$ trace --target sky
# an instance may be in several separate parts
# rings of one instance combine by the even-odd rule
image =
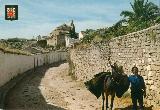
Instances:
[[[132,0],[0,0],[0,39],[15,38],[15,37],[26,38],[33,38],[33,36],[37,36],[40,35],[44,36],[48,36],[50,32],[60,25],[66,23],[66,24],[70,24],[71,20],[74,20],[74,23],[76,28],[76,32],[79,32],[86,29],[94,29],[107,27],[111,26],[115,23],[122,18],[119,14],[124,10],[131,10],[130,2],[134,1]],[[9,21],[5,20],[5,5],[18,5],[19,11],[18,17],[19,17],[17,21]],[[149,0],[149,1],[153,2],[158,5],[160,0]]]

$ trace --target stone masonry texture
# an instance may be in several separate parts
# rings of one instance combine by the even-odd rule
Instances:
[[[109,57],[112,63],[117,62],[118,65],[122,65],[125,73],[129,75],[131,74],[131,69],[135,64],[139,69],[139,74],[143,76],[144,79],[146,84],[147,94],[147,102],[149,105],[153,105],[155,107],[160,107],[160,25],[156,25],[146,29],[136,32],[114,38],[113,38],[109,41],[105,41],[97,43],[93,43],[88,46],[85,48],[74,48],[70,49],[70,58],[72,62],[74,67],[72,71],[77,80],[86,81],[90,79],[96,74],[103,71],[110,71],[111,69],[108,63],[108,59]]]

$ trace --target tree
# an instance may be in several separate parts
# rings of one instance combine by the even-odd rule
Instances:
[[[78,37],[75,31],[75,26],[73,22],[73,21],[72,19],[71,26],[70,33],[69,33],[71,38],[73,38],[77,39]]]
[[[136,31],[140,29],[146,28],[153,24],[155,24],[156,20],[159,16],[159,10],[158,6],[151,2],[148,2],[148,0],[146,0],[146,3],[145,0],[134,0],[134,1],[133,5],[132,3],[130,3],[133,11],[122,11],[120,15],[124,17],[123,20],[125,20],[130,27]]]
[[[157,16],[156,23],[160,23],[160,15],[158,18]]]
[[[37,41],[37,43],[40,47],[45,48],[47,45],[47,41],[45,40],[41,40]]]

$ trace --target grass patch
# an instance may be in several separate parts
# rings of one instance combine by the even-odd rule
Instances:
[[[131,93],[128,91],[124,93],[122,97],[123,98],[131,98]]]

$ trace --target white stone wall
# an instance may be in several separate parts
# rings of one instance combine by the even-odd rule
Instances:
[[[66,47],[71,47],[75,44],[73,43],[78,43],[79,41],[79,39],[69,38],[71,37],[67,36],[65,37]]]
[[[47,39],[47,45],[54,46],[58,45],[57,44],[57,37],[55,37]]]
[[[84,36],[81,31],[79,34],[79,40],[83,39],[84,37]]]
[[[67,53],[65,52],[53,52],[45,54],[29,56],[13,54],[5,53],[4,54],[1,50],[0,53],[0,86],[2,86],[3,85],[14,77],[26,71],[34,68],[34,61],[35,63],[35,67],[40,66],[44,64],[49,64],[60,61],[66,60],[67,56]]]

